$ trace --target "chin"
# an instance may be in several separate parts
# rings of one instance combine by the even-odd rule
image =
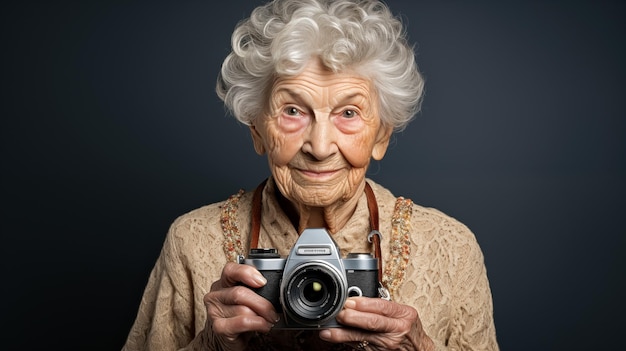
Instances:
[[[305,187],[300,186],[300,191],[297,192],[297,201],[298,201],[308,206],[321,207],[326,207],[348,201],[353,196],[352,192],[346,191],[345,187],[329,186],[322,186],[318,187],[309,185]]]

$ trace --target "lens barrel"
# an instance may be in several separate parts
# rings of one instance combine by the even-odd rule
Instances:
[[[302,264],[292,271],[290,275],[284,283],[283,300],[283,306],[290,317],[299,323],[308,326],[315,326],[323,324],[329,319],[334,317],[341,309],[346,298],[345,277],[334,267],[322,261],[315,261]]]

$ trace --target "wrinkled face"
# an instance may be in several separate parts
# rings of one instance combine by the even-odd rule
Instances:
[[[371,157],[378,160],[384,156],[391,133],[391,128],[381,128],[376,94],[369,80],[352,73],[334,73],[324,68],[319,60],[312,60],[301,74],[296,76],[279,78],[273,84],[269,104],[264,115],[254,121],[251,130],[256,151],[260,154],[267,152],[271,171],[282,194],[293,202],[307,206],[324,207],[352,198],[363,182]]]

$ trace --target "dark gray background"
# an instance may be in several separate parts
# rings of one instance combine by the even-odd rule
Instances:
[[[2,343],[6,348],[119,350],[133,321],[144,285],[170,223],[179,215],[199,206],[223,199],[241,187],[251,189],[268,174],[265,161],[253,152],[247,129],[228,117],[213,91],[216,73],[229,48],[229,35],[235,23],[249,12],[259,1],[234,1],[27,3],[5,5],[0,12],[2,31],[2,244]],[[494,299],[498,338],[503,350],[601,350],[622,338],[624,268],[625,152],[625,80],[624,1],[402,1],[388,1],[395,13],[403,13],[427,83],[423,110],[404,132],[396,135],[385,159],[372,165],[368,176],[422,205],[436,207],[463,221],[474,231],[484,252]]]

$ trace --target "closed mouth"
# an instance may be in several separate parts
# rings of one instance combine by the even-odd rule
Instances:
[[[315,170],[303,169],[299,169],[297,170],[305,176],[309,178],[321,179],[322,180],[330,178],[339,173],[339,170]]]

